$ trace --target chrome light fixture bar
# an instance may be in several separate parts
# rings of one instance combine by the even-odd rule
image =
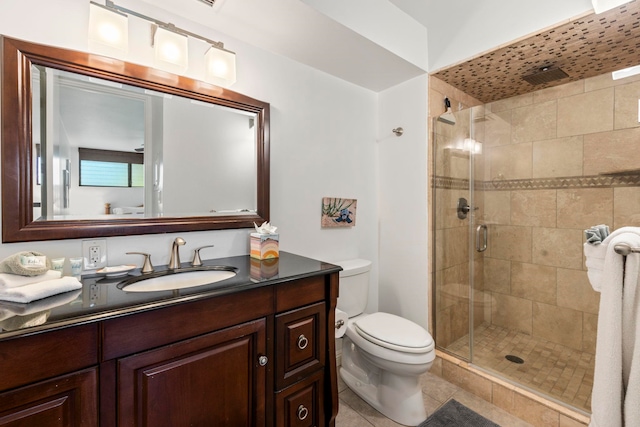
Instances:
[[[228,86],[236,82],[236,74],[235,53],[225,49],[222,42],[212,40],[186,30],[177,27],[171,23],[167,23],[115,4],[112,0],[106,0],[105,7],[91,1],[91,5],[95,5],[108,10],[118,12],[124,16],[130,15],[151,22],[152,26],[151,42],[155,49],[156,61],[157,66],[171,72],[181,73],[186,70],[188,58],[187,37],[198,39],[212,46],[205,53],[205,80],[215,84]],[[212,7],[216,0],[200,0]],[[90,24],[90,32],[92,31]]]

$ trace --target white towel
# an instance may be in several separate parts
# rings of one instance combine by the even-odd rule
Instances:
[[[4,302],[0,302],[0,329],[13,330],[38,325],[43,323],[47,320],[51,310],[56,307],[67,304],[74,300],[81,294],[81,290],[73,291],[59,294],[25,304],[21,304]]]
[[[640,417],[640,350],[640,327],[638,321],[640,314],[640,290],[638,286],[640,270],[640,254],[630,254],[627,258],[623,284],[623,256],[614,252],[614,245],[624,242],[632,247],[640,247],[640,228],[625,227],[616,231],[603,242],[606,246],[606,251],[601,279],[601,295],[599,312],[594,383],[592,394],[592,414],[590,427],[628,427],[636,425]]]
[[[19,303],[27,303],[54,295],[74,290],[80,289],[82,285],[76,277],[66,276],[59,279],[50,280],[28,285],[17,287],[0,289],[0,300]]]
[[[594,290],[598,292],[601,292],[603,281],[603,275],[605,259],[610,242],[619,235],[625,233],[630,233],[640,235],[640,227],[622,227],[612,232],[601,244],[596,245],[588,243],[584,243],[583,247],[586,258],[585,264],[587,269],[588,278]]]
[[[6,273],[0,273],[0,288],[9,288],[18,287],[22,286],[41,282],[49,280],[58,279],[62,276],[62,271],[48,270],[47,272],[41,275],[35,276],[23,276],[14,274]]]

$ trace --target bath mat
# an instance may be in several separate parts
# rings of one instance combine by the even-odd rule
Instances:
[[[425,420],[419,427],[501,427],[487,419],[455,400],[451,399]]]

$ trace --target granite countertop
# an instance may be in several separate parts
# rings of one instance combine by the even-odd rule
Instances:
[[[234,267],[238,273],[233,277],[213,284],[177,290],[150,292],[126,292],[117,286],[128,277],[141,275],[140,269],[133,270],[126,277],[110,278],[102,276],[82,276],[82,289],[57,295],[27,304],[14,304],[0,301],[0,340],[33,334],[52,329],[77,325],[192,301],[238,292],[264,286],[270,286],[308,277],[341,271],[341,267],[335,265],[285,252],[280,252],[280,258],[259,261],[246,255],[202,261],[204,266],[220,265]],[[166,266],[155,267],[156,272],[166,270]],[[191,267],[189,263],[184,263],[182,268]]]

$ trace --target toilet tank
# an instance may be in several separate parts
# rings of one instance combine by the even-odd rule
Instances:
[[[337,262],[334,263],[344,268],[339,274],[339,295],[337,303],[337,308],[347,313],[350,318],[358,315],[362,313],[367,305],[369,288],[371,261],[362,259],[354,259]]]

